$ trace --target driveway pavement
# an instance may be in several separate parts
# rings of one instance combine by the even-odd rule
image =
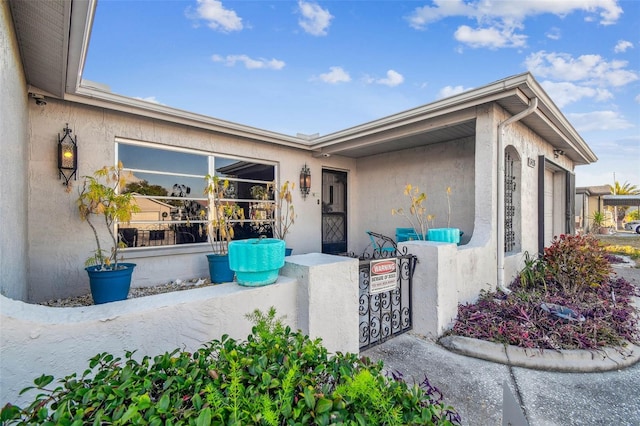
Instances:
[[[504,416],[512,425],[548,426],[593,425],[640,425],[640,363],[619,370],[589,373],[567,373],[542,371],[505,365],[453,353],[434,342],[408,332],[362,353],[373,360],[383,360],[387,370],[401,372],[407,382],[422,382],[425,376],[443,393],[445,403],[453,406],[461,416],[463,425],[503,425],[503,388],[507,386],[507,400],[513,397],[518,402],[504,405],[516,412]],[[616,268],[617,273],[640,286],[640,269],[626,268]]]

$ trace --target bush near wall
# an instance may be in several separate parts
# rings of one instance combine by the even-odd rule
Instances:
[[[90,359],[89,367],[79,378],[74,373],[52,386],[54,378],[45,374],[33,381],[38,394],[27,408],[6,405],[0,413],[2,424],[76,425],[93,424],[206,425],[321,425],[334,424],[357,425],[444,425],[459,424],[460,420],[456,412],[441,402],[442,395],[425,380],[421,385],[408,386],[398,373],[389,378],[382,373],[383,365],[355,355],[338,353],[330,357],[319,339],[314,340],[283,325],[272,310],[267,314],[256,311],[249,317],[256,323],[246,342],[239,342],[224,336],[207,344],[192,354],[178,350],[151,358],[146,356],[139,362],[133,359],[134,352],[128,352],[123,360],[105,352]]]
[[[623,278],[612,275],[611,258],[597,239],[590,235],[562,235],[558,236],[539,259],[525,254],[525,267],[510,285],[511,294],[484,291],[476,303],[458,305],[458,316],[450,334],[480,339],[528,348],[551,349],[575,349],[596,350],[608,347],[623,349],[630,343],[640,344],[640,314],[632,302],[634,297],[640,297],[640,289]]]

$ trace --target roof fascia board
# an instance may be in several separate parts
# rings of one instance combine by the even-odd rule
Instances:
[[[72,7],[71,2],[63,2],[63,16],[64,23],[63,36],[64,38],[62,42],[62,63],[65,64],[67,63],[69,52],[70,33],[69,29],[70,21],[72,18]],[[63,65],[61,71],[59,82],[59,87],[58,85],[56,96],[62,96],[65,92],[65,82],[67,77],[68,69],[67,67]]]
[[[67,67],[67,73],[65,81],[67,93],[75,93],[80,86],[88,50],[91,32],[97,4],[97,0],[75,0],[68,2],[72,13],[69,25],[69,31]]]
[[[66,94],[65,100],[77,103],[141,116],[146,118],[150,118],[235,136],[310,151],[310,142],[303,139],[282,134],[263,130],[227,121],[216,119],[208,116],[177,109],[115,94],[87,88],[80,86],[75,94]]]

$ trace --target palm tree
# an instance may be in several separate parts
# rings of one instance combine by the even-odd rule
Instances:
[[[629,182],[625,181],[623,185],[620,185],[619,181],[615,181],[615,186],[609,185],[612,194],[619,195],[636,195],[640,194],[640,189],[635,185],[631,185]]]
[[[617,195],[640,195],[640,190],[637,185],[632,185],[626,181],[621,185],[619,181],[615,181],[614,186],[610,185],[609,186],[612,194]],[[617,206],[617,219],[622,221],[625,217],[626,211],[630,206]]]

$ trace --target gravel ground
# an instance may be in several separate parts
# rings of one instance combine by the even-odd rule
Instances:
[[[176,291],[181,291],[213,285],[208,278],[201,278],[190,280],[177,280],[166,284],[149,287],[145,287],[131,288],[128,297],[129,299],[148,296]],[[52,307],[72,307],[89,306],[94,304],[90,293],[80,296],[72,297],[64,299],[53,299],[39,304]]]

